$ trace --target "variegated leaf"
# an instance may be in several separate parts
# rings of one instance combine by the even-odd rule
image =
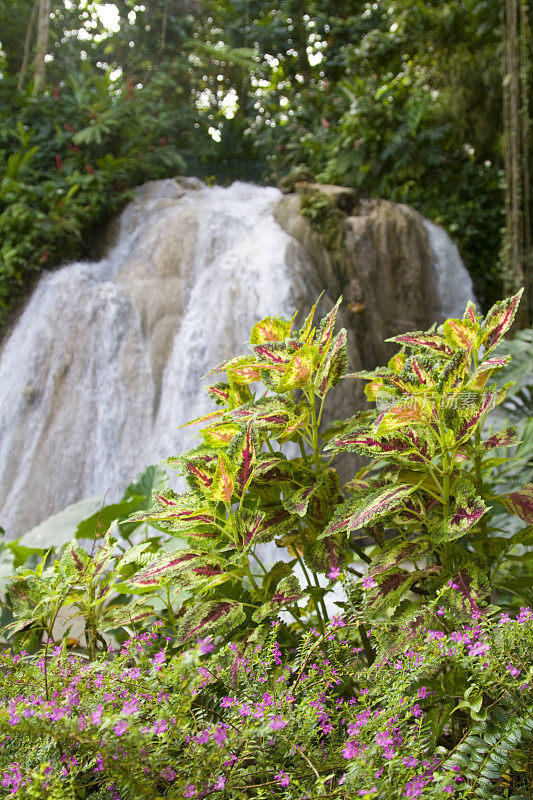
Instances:
[[[358,496],[351,498],[338,507],[332,520],[326,529],[319,537],[319,539],[345,530],[348,534],[365,526],[389,513],[401,504],[405,498],[415,490],[414,486],[399,484],[378,489],[362,497]]]
[[[130,580],[134,585],[147,586],[157,586],[163,581],[171,577],[175,577],[180,573],[186,573],[192,570],[194,567],[205,566],[205,557],[204,555],[188,551],[177,551],[179,552],[168,553],[152,562],[146,567],[134,575]]]
[[[317,573],[327,573],[334,569],[341,568],[344,562],[346,554],[346,537],[341,534],[334,534],[311,542],[304,547],[303,558],[308,568]]]
[[[445,364],[441,372],[439,384],[440,391],[444,396],[451,394],[455,396],[462,386],[467,371],[470,358],[470,352],[465,350],[457,353]]]
[[[277,387],[278,392],[284,392],[290,389],[300,388],[307,385],[313,372],[316,355],[316,347],[309,345],[305,345],[292,356],[283,373],[280,381]]]
[[[448,425],[453,431],[457,443],[461,442],[472,435],[486,413],[495,406],[497,397],[496,393],[492,391],[480,396],[475,393],[462,393],[458,395],[456,403],[459,407],[457,407],[450,412],[447,418]]]
[[[251,511],[244,509],[236,512],[239,533],[246,549],[248,549],[260,543],[265,543],[273,541],[275,537],[280,535],[291,526],[294,518],[292,515],[281,508],[269,509],[264,512],[255,511]]]
[[[516,426],[510,426],[487,439],[482,444],[483,450],[488,450],[496,448],[507,447],[516,444],[518,437],[518,431]]]
[[[228,449],[227,454],[231,467],[231,471],[235,478],[235,485],[238,490],[242,491],[252,475],[253,468],[257,460],[259,453],[259,442],[253,421],[250,421],[232,441]]]
[[[469,321],[472,323],[477,324],[477,311],[476,307],[472,301],[468,301],[463,317],[463,321]]]
[[[347,333],[345,329],[341,329],[331,343],[326,355],[321,364],[316,376],[314,385],[316,394],[322,399],[329,389],[337,385],[346,371],[347,367],[347,351],[346,347],[347,337]]]
[[[456,350],[470,350],[476,341],[479,327],[477,323],[473,323],[470,319],[465,320],[449,319],[444,322],[443,327],[444,336],[447,342]]]
[[[533,483],[528,483],[520,490],[498,498],[506,507],[510,512],[524,521],[529,524],[533,524]]]
[[[230,423],[223,423],[202,429],[200,432],[207,447],[215,448],[226,447],[240,430],[239,426],[235,423],[228,422]]]
[[[432,420],[432,410],[430,405],[427,400],[422,397],[416,396],[412,396],[397,403],[389,409],[379,415],[374,422],[372,428],[373,432],[377,435],[386,435],[400,428],[405,427],[422,424],[426,424]]]
[[[227,383],[219,382],[210,386],[206,386],[205,388],[210,397],[214,400],[217,405],[229,405],[231,386]]]
[[[448,357],[454,354],[454,350],[451,346],[445,339],[443,335],[438,333],[416,332],[410,332],[385,340],[388,342],[394,342],[416,348],[428,349],[442,356]]]
[[[300,332],[299,338],[301,342],[307,342],[310,337],[313,327],[313,321],[317,306],[323,294],[323,291],[312,307],[308,315]]]
[[[291,323],[285,319],[276,317],[269,316],[254,325],[250,335],[250,344],[257,345],[266,342],[282,342],[290,335]]]
[[[295,604],[304,596],[301,589],[296,576],[291,575],[282,579],[279,583],[271,600],[264,604],[254,613],[252,618],[256,622],[260,622],[267,617],[273,614],[276,614],[282,609]]]
[[[468,385],[468,389],[482,390],[491,376],[498,370],[499,370],[508,364],[511,360],[511,356],[504,356],[500,357],[496,357],[488,358],[479,365],[474,375]]]
[[[166,490],[159,492],[155,492],[152,499],[152,506],[148,509],[134,513],[127,520],[133,522],[164,523],[167,530],[174,532],[185,531],[195,526],[212,524],[215,520],[214,513],[206,502],[201,500],[193,493],[188,493],[178,496],[171,490]]]
[[[322,319],[317,333],[316,342],[320,354],[324,354],[329,348],[330,343],[332,339],[336,319],[339,308],[342,301],[342,296],[340,296],[335,305],[326,316]]]
[[[220,454],[210,489],[210,497],[216,501],[221,501],[225,503],[229,503],[233,494],[235,482],[234,478],[230,471],[229,461],[225,454]]]
[[[366,606],[374,614],[381,613],[388,609],[397,607],[405,594],[416,581],[432,575],[439,572],[440,568],[436,566],[431,566],[424,569],[416,571],[408,572],[404,570],[399,570],[391,575],[387,575],[378,585],[370,591],[366,600]]]
[[[182,643],[193,638],[204,637],[209,634],[214,635],[220,632],[228,633],[240,625],[246,617],[243,606],[239,603],[231,600],[223,600],[207,603],[196,603],[181,617],[178,633],[178,638]]]
[[[292,465],[283,454],[276,455],[272,455],[265,453],[260,453],[254,466],[253,475],[254,481],[272,481],[279,480],[292,474]]]
[[[446,518],[430,527],[430,533],[432,540],[436,543],[451,541],[461,537],[480,520],[482,516],[490,510],[485,504],[481,496],[468,499],[460,499],[455,503],[451,514]]]
[[[199,417],[178,427],[181,428],[186,427],[192,425],[212,421],[221,418],[224,414],[224,410],[217,410],[219,411],[214,411],[207,414]]]
[[[495,304],[489,311],[482,326],[482,341],[485,346],[487,352],[492,349],[499,343],[511,326],[517,311],[523,291],[521,288],[515,295]]]
[[[218,458],[218,452],[207,451],[192,451],[180,457],[183,467],[185,476],[190,487],[194,490],[198,490],[208,497]]]
[[[417,542],[403,542],[383,550],[372,563],[369,567],[367,574],[373,576],[385,573],[398,567],[405,562],[413,562],[425,556],[430,552],[422,540]]]
[[[262,364],[270,365],[275,368],[284,368],[289,361],[291,356],[286,343],[272,342],[255,346],[254,351]]]

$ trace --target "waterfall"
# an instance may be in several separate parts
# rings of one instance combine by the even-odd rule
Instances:
[[[430,245],[433,255],[432,265],[436,276],[438,304],[437,312],[441,322],[450,317],[461,315],[469,299],[475,301],[472,280],[463,263],[457,246],[453,243],[444,228],[424,218],[423,223],[427,231]]]
[[[140,189],[134,202],[122,212],[115,243],[102,261],[70,264],[43,276],[0,351],[0,522],[10,539],[20,535],[51,514],[79,499],[108,492],[108,500],[120,495],[128,482],[147,465],[196,445],[189,428],[176,428],[212,408],[200,378],[228,355],[244,352],[249,330],[258,319],[268,315],[291,316],[298,304],[311,303],[322,287],[311,257],[275,220],[272,211],[282,197],[278,190],[237,183],[228,188],[207,188],[198,181],[183,179],[153,182]],[[468,295],[465,269],[456,260],[456,250],[441,228],[425,222],[439,270],[444,263],[446,272],[439,284],[443,313],[462,311]]]

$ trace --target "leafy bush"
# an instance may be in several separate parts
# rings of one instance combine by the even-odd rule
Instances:
[[[107,524],[135,502],[138,509],[102,537],[95,519],[77,529],[97,536],[90,554],[73,540],[54,562],[19,568],[9,590],[17,649],[3,653],[0,672],[1,784],[7,796],[72,798],[135,797],[333,798],[522,798],[531,783],[533,613],[521,604],[531,594],[532,485],[521,487],[505,453],[517,440],[515,427],[482,434],[490,410],[503,403],[510,384],[492,382],[510,359],[496,351],[512,323],[521,293],[494,306],[483,321],[470,303],[462,319],[448,320],[439,328],[394,337],[401,349],[384,368],[354,376],[368,381],[366,394],[377,405],[323,431],[321,424],[327,394],[343,377],[346,367],[346,332],[333,333],[339,303],[315,326],[313,309],[298,331],[292,321],[269,317],[252,328],[249,355],[229,359],[211,372],[222,379],[207,388],[218,409],[201,419],[201,446],[166,462],[184,475],[189,489],[179,496],[151,476],[152,504],[134,487],[118,506],[101,512]],[[367,457],[367,464],[342,488],[332,464],[337,454],[348,450]],[[289,551],[290,559],[264,565],[258,545],[270,542]],[[79,640],[69,637],[76,616],[84,623]],[[516,580],[508,568],[513,562],[521,568]],[[59,613],[66,613],[61,634],[56,624]],[[148,524],[160,534],[136,528]]]
[[[171,113],[161,102],[162,87],[155,81],[142,89],[134,89],[128,81],[121,85],[112,82],[107,74],[95,75],[89,72],[70,75],[60,86],[51,87],[37,99],[30,94],[2,104],[0,98],[0,328],[35,274],[45,267],[53,266],[75,257],[86,256],[93,242],[95,230],[131,196],[128,189],[149,179],[168,177],[182,172],[185,167],[184,155],[190,146],[193,128],[192,112],[179,105],[179,87],[176,91],[176,104]]]

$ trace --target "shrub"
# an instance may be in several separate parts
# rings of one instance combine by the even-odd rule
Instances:
[[[321,424],[327,392],[339,383],[346,369],[346,332],[333,333],[339,304],[316,326],[313,309],[299,331],[293,321],[268,317],[252,328],[249,355],[229,359],[211,372],[222,379],[207,388],[218,409],[200,420],[201,446],[166,462],[185,476],[189,490],[178,496],[153,473],[149,507],[139,480],[116,508],[119,519],[128,503],[138,509],[101,539],[94,518],[79,530],[95,530],[95,545],[89,554],[73,541],[53,563],[19,568],[9,591],[18,646],[37,650],[3,653],[0,676],[2,744],[0,750],[4,796],[74,798],[203,797],[364,798],[521,797],[531,783],[533,614],[518,604],[526,595],[533,530],[532,487],[511,485],[519,476],[503,452],[516,442],[516,428],[482,434],[490,410],[504,401],[508,385],[490,382],[509,360],[497,350],[516,313],[520,294],[494,305],[483,321],[470,303],[462,320],[448,320],[438,329],[394,337],[401,349],[382,370],[350,376],[368,380],[366,394],[377,405],[323,431]],[[64,634],[60,644],[54,643],[56,617],[62,608],[85,619],[85,648]],[[365,466],[342,488],[332,462],[337,454],[349,450],[368,457]],[[117,530],[128,537],[146,523],[170,538],[164,544],[152,533],[123,553]],[[265,566],[256,545],[269,541],[289,550],[291,559]],[[108,652],[104,632],[114,630],[123,647]],[[521,575],[514,583],[507,566],[513,559],[521,565]],[[341,584],[345,594],[333,609],[331,592]],[[109,522],[114,514],[110,506],[102,515]]]

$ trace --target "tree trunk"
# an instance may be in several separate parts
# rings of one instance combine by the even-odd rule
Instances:
[[[38,0],[39,4],[37,30],[37,37],[35,61],[34,83],[36,88],[44,82],[45,74],[45,59],[47,48],[49,32],[50,16],[50,0]]]
[[[17,87],[17,91],[22,91],[24,83],[25,74],[28,66],[31,43],[31,41],[37,10],[39,0],[35,0],[32,7],[25,38],[23,56],[18,78]]]
[[[502,45],[503,87],[504,151],[506,184],[505,194],[506,224],[503,252],[504,276],[504,291],[506,295],[513,293],[523,286],[525,291],[517,318],[517,327],[525,327],[530,324],[532,295],[531,278],[531,241],[529,169],[528,157],[529,129],[528,78],[528,51],[527,42],[528,30],[527,0],[502,0]]]

